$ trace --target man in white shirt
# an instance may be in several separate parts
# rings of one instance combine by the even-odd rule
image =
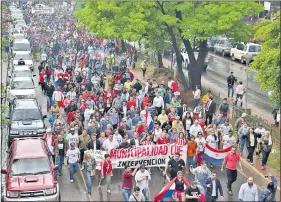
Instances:
[[[56,105],[60,107],[60,105],[61,107],[60,102],[64,100],[64,96],[62,92],[60,90],[60,86],[57,86],[55,91],[53,93],[52,99],[53,99],[56,104]]]
[[[108,152],[113,149],[117,149],[119,146],[119,145],[116,139],[113,139],[113,135],[111,133],[106,140],[104,142],[102,146],[105,150],[105,151],[109,151]]]
[[[207,144],[211,147],[215,149],[219,148],[218,147],[218,139],[215,135],[214,133],[209,135],[208,135],[206,139]]]
[[[76,147],[74,142],[73,141],[70,145],[70,147],[67,151],[66,155],[68,164],[69,164],[70,180],[71,184],[72,183],[74,178],[73,178],[75,173],[78,171],[78,161],[80,152],[78,148]]]
[[[201,125],[200,127],[198,120],[195,120],[193,125],[190,127],[190,131],[189,131],[191,135],[195,137],[196,139],[198,132],[204,133],[203,132]]]
[[[120,146],[121,142],[122,144],[122,136],[119,134],[117,129],[116,129],[113,136],[113,140],[116,140]]]
[[[75,129],[73,128],[71,128],[69,132],[70,132],[66,137],[67,140],[69,144],[69,148],[71,144],[72,143],[76,143],[74,144],[78,145],[79,139],[79,137],[77,133],[75,133]]]
[[[162,98],[158,92],[157,91],[156,96],[153,100],[153,105],[156,109],[158,113],[158,115],[161,114],[162,109],[164,109],[164,103],[163,96]]]
[[[258,198],[258,191],[257,187],[253,182],[253,177],[249,177],[246,183],[242,184],[240,188],[238,197],[239,201],[248,201],[255,202],[259,201]]]
[[[144,165],[141,165],[140,168],[140,170],[138,170],[135,176],[136,186],[140,188],[140,191],[144,194],[145,198],[145,201],[150,201],[150,197],[149,182],[151,180],[151,176],[149,172],[150,171],[147,171]]]
[[[228,134],[229,135],[224,135],[222,139],[222,141],[223,149],[227,148],[235,144],[236,142],[236,140],[234,136],[231,135],[233,135],[233,131],[229,131]]]
[[[74,100],[76,97],[76,93],[72,87],[70,90],[66,95],[66,96],[70,96],[70,100]]]

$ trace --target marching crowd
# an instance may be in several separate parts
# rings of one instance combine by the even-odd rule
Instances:
[[[266,165],[273,143],[270,132],[265,130],[261,123],[255,129],[247,123],[246,114],[242,114],[233,127],[229,122],[229,110],[228,99],[224,98],[221,103],[215,103],[211,90],[204,96],[198,86],[193,93],[193,106],[188,106],[181,101],[178,78],[169,78],[168,83],[159,82],[155,79],[147,79],[144,83],[135,78],[131,70],[135,66],[138,59],[136,50],[132,48],[123,54],[118,66],[116,54],[119,50],[118,42],[104,39],[76,28],[74,19],[67,11],[43,16],[27,14],[29,29],[25,30],[28,35],[37,34],[42,36],[30,39],[35,47],[33,51],[40,51],[42,57],[38,67],[39,81],[42,91],[46,97],[50,127],[46,131],[46,140],[54,162],[60,167],[55,176],[62,175],[62,164],[67,164],[69,168],[70,182],[73,182],[75,174],[79,169],[83,170],[88,194],[92,191],[92,177],[96,175],[96,161],[87,150],[100,150],[107,151],[144,145],[163,144],[176,144],[187,147],[187,166],[178,153],[169,162],[164,170],[164,174],[169,176],[171,180],[176,177],[176,186],[174,199],[182,201],[184,197],[188,201],[197,201],[201,192],[206,196],[207,201],[216,201],[219,192],[223,199],[222,188],[215,172],[211,172],[208,167],[208,162],[202,160],[206,144],[215,149],[224,149],[233,145],[231,152],[227,155],[222,166],[222,171],[226,166],[227,178],[227,189],[232,196],[232,183],[236,181],[237,175],[236,165],[242,155],[246,155],[249,163],[253,164],[253,155],[261,155],[262,169],[266,169]],[[125,201],[151,201],[149,186],[151,171],[142,165],[133,171],[127,166],[122,175],[122,195]],[[242,185],[239,194],[239,201],[274,201],[276,189],[276,179],[270,175],[272,180],[258,198],[257,189],[253,182],[253,178],[249,177],[247,183]],[[110,155],[106,154],[101,166],[99,187],[106,183],[109,195],[113,167],[110,160]],[[184,170],[195,175],[195,180],[185,191],[183,185],[182,178]],[[144,78],[147,65],[146,60],[141,63]],[[137,185],[133,191],[133,177]],[[238,134],[237,138],[233,136],[235,130]],[[148,123],[148,116],[152,118]],[[209,163],[209,167],[214,166]]]

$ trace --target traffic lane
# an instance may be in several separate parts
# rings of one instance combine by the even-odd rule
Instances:
[[[72,184],[70,181],[69,171],[68,167],[67,167],[63,165],[62,174],[61,176],[58,176],[58,181],[60,188],[61,197],[61,201],[89,201],[87,194],[85,190],[85,185],[83,181],[82,177],[79,171],[78,170],[74,177],[74,181]]]
[[[100,178],[99,176],[99,172],[97,172],[97,176],[92,180],[92,193],[91,198],[95,201],[123,201],[121,192],[122,174],[123,170],[115,169],[113,172],[113,176],[111,179],[111,195],[107,194],[107,189],[104,184],[99,190],[98,186]],[[219,167],[217,167],[212,170],[217,172],[217,176],[221,183],[223,188],[224,198],[223,200],[220,197],[218,201],[237,201],[238,199],[238,193],[241,185],[246,181],[246,177],[239,173],[237,180],[233,185],[232,190],[234,195],[230,196],[226,187],[227,180],[225,171],[221,172]],[[151,202],[154,196],[156,196],[167,183],[164,184],[164,179],[158,168],[151,168],[151,173],[152,171],[151,180],[149,183],[150,192],[151,196]],[[190,183],[194,178],[192,174],[185,175]]]
[[[218,56],[214,54],[210,54],[210,63],[208,67],[209,70],[209,66],[212,70],[219,72],[224,78],[227,78],[230,74],[230,72],[234,72],[234,76],[237,77],[238,81],[242,81],[246,86],[246,78],[247,80],[246,73],[246,69],[247,69],[245,65],[242,65],[235,62],[222,57]],[[267,97],[267,92],[260,89],[260,87],[259,83],[255,81],[255,76],[256,72],[251,70],[248,74],[248,85],[251,90],[258,92],[260,92]]]

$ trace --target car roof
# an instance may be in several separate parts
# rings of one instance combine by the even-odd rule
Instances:
[[[253,43],[249,43],[246,45],[250,45],[261,46],[260,44]]]
[[[34,99],[15,99],[13,104],[16,106],[13,108],[20,109],[38,109],[37,101]]]
[[[21,65],[19,66],[14,66],[13,72],[14,71],[24,71],[29,70],[30,72],[30,67],[26,65]]]
[[[29,77],[17,77],[13,78],[13,81],[28,81],[33,80]]]
[[[47,157],[47,153],[46,153],[44,140],[43,140],[39,138],[27,138],[23,139],[17,138],[13,140],[13,158],[17,159],[32,158],[42,158]]]
[[[14,45],[16,43],[31,43],[27,40],[29,39],[15,39],[14,41]]]

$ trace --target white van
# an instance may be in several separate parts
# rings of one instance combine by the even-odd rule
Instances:
[[[15,39],[13,43],[12,51],[13,55],[18,54],[31,54],[31,49],[30,42],[26,39]]]
[[[232,60],[236,60],[236,59],[240,60],[242,64],[246,63],[246,58],[249,58],[250,60],[249,62],[253,61],[255,57],[256,56],[260,53],[262,46],[259,44],[252,43],[248,43],[245,45],[242,43],[238,43],[234,45],[234,46],[231,50],[231,54]]]

